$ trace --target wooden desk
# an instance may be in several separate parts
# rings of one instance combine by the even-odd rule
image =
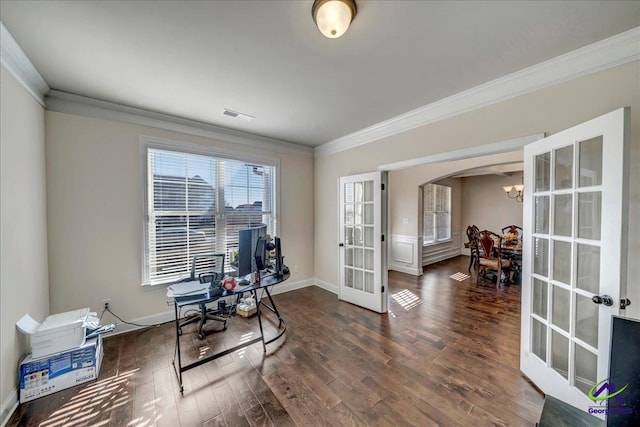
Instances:
[[[176,332],[176,342],[174,356],[172,363],[179,382],[181,395],[184,390],[182,379],[182,373],[208,362],[219,358],[243,348],[261,341],[263,344],[263,351],[266,352],[266,344],[272,343],[283,335],[286,331],[286,325],[275,304],[269,291],[269,288],[283,282],[289,278],[291,274],[287,273],[281,276],[273,274],[262,276],[259,282],[253,285],[237,288],[231,291],[225,291],[223,294],[211,297],[207,295],[181,296],[174,298],[174,305]],[[250,292],[257,304],[257,315],[260,331],[260,336],[231,348],[198,360],[185,366],[182,365],[180,342],[180,326],[179,309],[186,306],[195,305],[212,302],[228,296],[232,296],[246,293]],[[278,328],[282,328],[277,335],[265,341],[262,323],[262,313],[261,306],[274,313],[277,317],[279,321]],[[270,305],[261,300],[265,293],[271,305]],[[257,291],[261,291],[259,296]]]

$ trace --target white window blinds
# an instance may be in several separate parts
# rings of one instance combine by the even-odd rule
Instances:
[[[447,186],[432,184],[428,184],[423,187],[423,243],[427,244],[450,239],[451,235],[451,220],[450,216],[451,196],[451,188]]]
[[[147,148],[147,207],[146,265],[144,283],[153,284],[168,283],[189,275],[192,257],[199,254],[225,253],[227,269],[231,251],[238,247],[238,230],[264,223],[268,225],[268,233],[274,234],[275,219],[274,214],[274,166],[153,148]]]

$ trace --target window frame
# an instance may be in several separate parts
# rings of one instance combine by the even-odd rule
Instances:
[[[232,160],[274,167],[272,190],[273,202],[273,235],[280,235],[281,229],[279,222],[280,202],[280,158],[261,155],[237,150],[231,150],[215,146],[206,145],[145,135],[141,135],[139,139],[140,175],[140,187],[142,195],[142,213],[141,217],[142,225],[142,275],[141,286],[152,288],[164,286],[172,282],[150,283],[149,260],[149,222],[148,215],[149,193],[148,150],[152,149],[172,151],[184,154],[189,154],[213,157],[225,160]]]
[[[450,185],[431,183],[423,185],[421,189],[422,193],[422,227],[423,225],[422,234],[422,246],[430,246],[452,241],[452,226],[451,221],[452,215],[451,210],[453,191],[453,187]],[[448,202],[446,211],[431,210],[429,211],[426,210],[425,190],[428,185],[439,187],[449,188]],[[438,213],[446,213],[448,216],[448,221],[449,225],[448,230],[448,236],[440,239],[437,238],[437,226],[436,221]],[[425,214],[428,212],[433,213],[433,221],[431,229],[433,233],[434,240],[425,241],[425,228],[424,224]],[[433,198],[432,200],[434,208],[437,206],[436,199],[436,192],[434,188],[433,194]]]

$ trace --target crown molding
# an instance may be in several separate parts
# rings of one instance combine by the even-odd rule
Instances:
[[[48,85],[5,26],[0,20],[0,62],[29,93],[41,106],[45,107],[44,96],[48,93],[50,89]]]
[[[60,112],[145,126],[197,136],[240,145],[256,149],[301,157],[313,158],[313,148],[276,139],[251,134],[205,123],[105,101],[56,90],[51,90],[46,97],[46,109]]]
[[[314,156],[318,158],[356,147],[467,112],[540,90],[551,86],[640,59],[640,26],[630,30],[505,76],[496,79],[379,123],[325,143],[315,148]]]

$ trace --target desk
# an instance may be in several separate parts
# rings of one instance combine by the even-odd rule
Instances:
[[[263,351],[266,352],[266,344],[272,343],[283,335],[286,330],[286,325],[279,312],[275,304],[269,291],[270,287],[285,281],[291,276],[287,273],[282,276],[277,276],[273,274],[263,276],[258,283],[248,286],[240,287],[230,291],[226,291],[221,295],[210,297],[206,295],[178,296],[174,297],[175,324],[176,326],[176,343],[174,357],[172,361],[179,382],[181,395],[183,392],[182,372],[184,372],[258,342],[262,341],[263,345]],[[198,360],[185,366],[182,365],[180,342],[180,324],[179,311],[182,307],[204,303],[212,302],[224,297],[237,295],[250,292],[257,304],[257,315],[261,336],[240,344],[234,347]],[[262,312],[261,307],[265,307],[276,315],[279,321],[278,328],[283,327],[282,329],[275,337],[265,340],[262,323]],[[262,296],[266,293],[271,306],[262,301]],[[260,297],[257,292],[261,290]]]

